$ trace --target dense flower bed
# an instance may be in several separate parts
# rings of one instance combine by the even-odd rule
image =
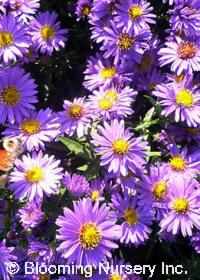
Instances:
[[[64,1],[26,0],[0,0],[0,130],[1,134],[0,161],[0,280],[21,279],[54,279],[131,280],[148,279],[150,271],[128,273],[125,265],[155,265],[156,269],[152,279],[199,279],[200,227],[200,187],[199,183],[200,157],[200,75],[200,1],[196,0],[93,0]],[[32,274],[26,275],[25,266],[27,262],[48,267],[60,265],[92,266],[92,276],[80,270],[63,275],[35,269]],[[182,273],[162,273],[161,267],[163,262],[173,265],[182,265]],[[99,265],[108,263],[114,268],[99,275]]]

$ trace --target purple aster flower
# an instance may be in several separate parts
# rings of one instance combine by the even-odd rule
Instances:
[[[134,97],[138,94],[134,90],[127,86],[123,87],[120,87],[113,85],[112,86],[104,88],[100,88],[99,91],[93,91],[93,94],[89,96],[90,109],[94,111],[94,118],[102,117],[104,121],[108,119],[118,118],[123,119],[121,118],[125,118],[133,113],[133,111],[131,107],[133,100],[134,102]]]
[[[188,153],[188,148],[184,147],[180,152],[178,148],[175,144],[171,147],[170,146],[171,157],[168,163],[166,163],[167,167],[167,175],[171,182],[179,178],[185,179],[187,178],[196,177],[199,171],[200,163],[200,155],[197,150],[197,152]]]
[[[23,155],[21,161],[19,158],[15,162],[15,166],[14,170],[10,175],[10,180],[11,184],[9,185],[9,189],[13,191],[16,199],[21,200],[27,197],[30,202],[34,200],[37,202],[43,199],[43,194],[50,195],[54,193],[58,192],[58,184],[62,177],[62,170],[59,166],[60,160],[55,160],[54,156],[48,156],[46,153],[44,156],[41,150],[39,153],[33,152],[32,155],[28,154],[27,155]]]
[[[144,49],[148,47],[148,46],[146,42],[149,38],[150,40],[151,33],[149,30],[144,28],[140,31],[139,32],[134,30],[133,31],[129,31],[125,28],[116,28],[115,22],[111,21],[111,27],[106,27],[104,28],[105,32],[103,44],[101,48],[101,50],[105,51],[104,56],[105,58],[114,57],[114,64],[116,65],[120,60],[127,59],[132,59],[136,62],[138,63],[141,61],[141,57],[144,52]]]
[[[154,208],[157,208],[159,202],[161,203],[165,202],[165,199],[167,195],[168,188],[169,188],[167,172],[168,171],[166,166],[158,163],[158,164],[150,166],[148,175],[143,175],[141,180],[138,184],[142,187],[138,189],[139,194],[138,196],[139,200],[138,204],[144,207],[150,207],[153,205]]]
[[[91,6],[92,6],[91,0],[78,0],[76,6],[76,11],[77,19],[80,20],[82,18],[89,16],[91,10]]]
[[[9,123],[21,122],[24,116],[28,116],[29,109],[35,109],[33,103],[37,103],[36,92],[36,86],[33,79],[31,79],[30,74],[25,72],[18,67],[14,67],[7,70],[2,70],[0,81],[0,121],[3,125],[8,118]]]
[[[0,273],[3,278],[1,279],[6,280],[10,280],[10,276],[7,271],[6,266],[7,268],[7,263],[15,261],[17,258],[17,257],[13,255],[13,253],[14,247],[7,247],[6,244],[6,240],[4,240],[0,242]]]
[[[114,19],[115,19],[117,23],[117,27],[125,27],[129,30],[133,29],[138,33],[144,29],[145,28],[149,28],[149,24],[154,24],[157,22],[153,19],[157,16],[152,13],[153,7],[150,6],[150,3],[144,0],[120,0],[116,5],[117,10],[116,15]]]
[[[199,230],[196,234],[195,232],[191,238],[191,244],[192,246],[199,255],[200,253],[200,232]]]
[[[171,71],[176,72],[179,76],[184,71],[188,71],[191,73],[194,71],[199,71],[200,69],[200,40],[197,36],[197,39],[181,39],[181,38],[177,36],[170,40],[165,43],[166,47],[159,49],[161,50],[157,53],[161,56],[159,58],[161,66],[168,65],[166,64],[171,64]]]
[[[46,53],[49,55],[51,55],[54,49],[57,51],[61,50],[60,49],[65,47],[65,41],[67,40],[66,35],[69,31],[66,29],[60,29],[60,22],[56,22],[58,16],[55,12],[49,13],[51,12],[47,12],[43,13],[38,13],[38,14],[35,19],[34,18],[29,26],[30,30],[29,34],[31,35],[34,46],[36,50],[40,50],[41,53]]]
[[[103,86],[110,86],[114,79],[118,78],[124,74],[121,68],[117,66],[114,66],[114,61],[110,58],[106,59],[102,57],[98,52],[95,56],[90,56],[90,57],[87,64],[87,68],[85,72],[84,71],[85,76],[85,80],[83,84],[88,90],[93,91],[93,90]],[[125,76],[124,79],[125,81]]]
[[[101,166],[108,166],[108,172],[120,173],[124,176],[128,175],[128,171],[130,170],[134,173],[137,173],[138,171],[143,169],[143,165],[146,163],[145,159],[147,147],[147,143],[139,138],[135,138],[133,133],[130,132],[130,129],[125,129],[124,121],[122,119],[120,122],[115,119],[110,125],[106,122],[104,122],[104,127],[98,125],[98,133],[93,133],[93,140],[91,141],[95,146],[99,146],[94,150],[101,155]]]
[[[23,64],[33,62],[37,59],[35,58],[38,58],[38,56],[37,52],[34,48],[30,46],[28,50],[28,53],[24,54],[22,60],[21,58],[21,63]]]
[[[137,66],[137,70],[139,73],[143,73],[150,72],[155,66],[159,66],[158,56],[158,52],[160,48],[160,40],[156,37],[158,36],[154,36],[147,42],[148,44],[148,48],[145,50],[140,62]]]
[[[200,32],[200,5],[199,1],[193,0],[186,0],[184,1],[178,1],[174,9],[169,12],[173,15],[171,15],[171,19],[170,20],[172,28],[173,31],[181,35],[191,36],[196,37],[194,36],[199,36]]]
[[[156,96],[162,100],[158,103],[163,106],[165,110],[162,110],[162,115],[167,116],[174,114],[174,118],[176,122],[183,121],[181,122],[186,122],[188,126],[193,127],[197,127],[200,123],[200,92],[198,88],[191,83],[191,78],[188,74],[188,79],[186,82],[178,83],[175,82],[171,84],[165,84],[157,85],[156,89],[152,94]]]
[[[61,132],[71,136],[76,132],[78,137],[82,137],[87,131],[90,125],[91,120],[90,119],[92,114],[90,110],[89,104],[85,100],[85,98],[76,98],[71,102],[65,99],[63,107],[65,111],[59,113],[60,120],[61,124]]]
[[[92,201],[97,201],[95,200],[103,201],[106,199],[103,196],[103,192],[106,185],[105,186],[105,181],[103,180],[101,181],[100,179],[94,178],[96,179],[92,179],[90,182],[89,195]]]
[[[26,28],[20,24],[19,23],[13,16],[14,15],[8,14],[10,15],[3,15],[0,19],[0,58],[6,63],[7,63],[11,61],[16,61],[18,57],[19,58],[23,57],[23,54],[28,52],[28,48],[30,43],[28,39],[28,37],[26,33]]]
[[[126,190],[123,197],[118,192],[112,196],[112,202],[111,206],[116,212],[115,214],[120,222],[120,242],[127,244],[133,243],[136,247],[140,244],[145,242],[149,237],[151,230],[149,227],[152,223],[152,217],[151,208],[144,208],[138,207],[137,202],[137,196],[130,196]]]
[[[30,202],[24,207],[18,210],[18,215],[20,219],[20,221],[22,225],[26,230],[30,228],[34,228],[38,226],[44,217],[44,213],[41,210],[41,205],[34,202]]]
[[[105,262],[107,259],[112,257],[111,250],[118,247],[114,240],[116,240],[118,232],[118,226],[114,223],[116,223],[116,219],[112,217],[110,209],[105,203],[100,206],[98,201],[95,202],[94,206],[92,206],[92,201],[89,198],[78,201],[80,202],[73,202],[74,207],[74,211],[64,207],[64,215],[59,216],[56,222],[56,224],[60,227],[58,231],[57,239],[62,241],[61,245],[57,248],[58,252],[62,253],[62,257],[68,259],[68,263],[74,262],[78,264],[85,265],[89,264],[95,267],[99,265],[99,262]]]
[[[105,24],[108,23],[112,18],[113,20],[113,16],[117,8],[116,7],[117,1],[115,0],[104,0],[98,1],[100,0],[94,0],[91,12],[90,20],[90,24],[94,25],[96,20],[97,22],[100,18]]]
[[[10,124],[8,128],[3,132],[4,135],[11,136],[18,136],[22,142],[24,148],[28,150],[28,151],[43,149],[45,148],[44,141],[50,142],[58,136],[60,127],[59,120],[58,116],[54,113],[48,108],[45,110],[41,110],[38,112],[30,111],[28,117],[23,119],[20,123],[16,124]]]
[[[15,17],[17,17],[24,22],[28,22],[27,21],[32,19],[35,13],[36,13],[40,6],[40,0],[9,0],[9,5],[11,9],[10,13],[11,12]]]
[[[29,243],[28,250],[28,254],[34,262],[38,262],[40,264],[45,264],[47,265],[51,263],[53,256],[53,252],[51,248],[45,244],[37,241],[32,241]]]
[[[161,233],[163,230],[167,230],[167,232],[172,232],[172,234],[177,235],[180,231],[184,237],[188,235],[191,236],[192,234],[192,229],[195,228],[200,229],[200,209],[199,190],[196,189],[199,188],[199,184],[196,183],[198,182],[188,177],[184,179],[180,179],[180,178],[171,182],[171,187],[168,193],[168,211],[162,220],[160,224],[161,228]]]
[[[196,127],[188,127],[185,125],[186,126],[181,126],[177,124],[173,124],[167,128],[169,132],[169,133],[175,140],[180,142],[185,140],[188,142],[197,141],[195,142],[200,143],[200,126]]]
[[[87,180],[83,175],[75,174],[70,175],[67,171],[66,171],[62,180],[62,183],[67,189],[70,193],[77,197],[80,197],[86,195],[89,191],[89,184]]]
[[[166,76],[160,71],[155,68],[150,71],[144,74],[138,75],[138,77],[136,85],[139,91],[140,90],[151,91],[155,90],[156,86],[158,85],[166,82]]]
[[[92,33],[90,38],[98,43],[102,42],[104,39],[104,27],[110,27],[110,21],[113,20],[113,17],[117,9],[116,8],[117,1],[115,0],[104,0],[98,1],[100,0],[94,0],[90,16],[89,17],[89,22],[92,26],[91,29]]]

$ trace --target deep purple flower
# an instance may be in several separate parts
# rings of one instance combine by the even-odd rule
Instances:
[[[11,9],[10,13],[11,12],[15,17],[17,17],[24,22],[26,22],[32,19],[37,10],[39,9],[40,5],[40,0],[9,0],[9,5]]]
[[[62,184],[67,188],[69,192],[75,196],[80,197],[86,195],[89,191],[89,184],[87,180],[83,175],[75,174],[75,173],[71,175],[66,171],[62,180]]]
[[[48,265],[51,263],[53,256],[53,252],[51,248],[44,243],[36,241],[31,241],[29,244],[28,248],[28,252],[27,253],[31,258],[34,262],[38,262],[39,264],[43,264]]]
[[[152,222],[152,215],[150,206],[147,208],[139,207],[137,203],[138,201],[137,196],[130,196],[126,190],[123,197],[118,192],[112,196],[112,202],[111,206],[116,212],[115,214],[118,219],[120,223],[120,230],[119,234],[121,243],[129,244],[133,243],[136,247],[140,244],[145,242],[148,239],[151,232],[150,226]]]
[[[76,14],[79,21],[82,18],[89,16],[89,15],[91,11],[91,7],[92,5],[91,0],[78,0],[76,6]]]
[[[33,104],[37,103],[36,92],[37,94],[36,86],[33,79],[31,79],[30,74],[24,72],[24,70],[18,67],[14,67],[7,70],[2,70],[0,81],[0,123],[3,124],[8,120],[11,123],[21,122],[24,117],[28,116],[30,109],[35,109]]]
[[[141,31],[145,28],[149,28],[149,24],[154,24],[156,23],[154,19],[157,16],[152,13],[153,8],[150,5],[150,3],[144,0],[120,0],[116,5],[117,10],[116,13],[115,19],[117,23],[117,27],[127,27],[128,30],[134,29],[137,33]]]
[[[134,31],[136,30],[130,31],[129,29],[129,31],[125,28],[116,28],[116,27],[115,23],[111,21],[111,27],[106,27],[104,28],[105,32],[103,44],[101,48],[101,50],[105,51],[104,56],[105,58],[114,57],[114,63],[115,65],[120,62],[120,60],[128,59],[132,59],[136,62],[139,63],[141,60],[142,54],[144,53],[144,49],[148,47],[146,41],[150,39],[152,33],[148,30],[150,29],[145,29],[145,28],[140,31]]]
[[[143,74],[138,75],[138,76],[135,83],[138,89],[139,90],[152,91],[150,92],[154,91],[157,85],[161,84],[166,82],[166,78],[164,74],[160,71],[155,68],[154,69],[150,69],[152,70],[148,72]]]
[[[165,108],[162,111],[162,115],[167,116],[173,114],[176,122],[183,121],[181,122],[186,122],[188,126],[193,127],[197,127],[200,123],[200,93],[199,88],[191,84],[191,77],[187,75],[188,80],[181,83],[164,84],[158,85],[153,93],[156,96],[162,101],[158,102]]]
[[[90,120],[92,113],[89,106],[88,102],[85,101],[85,98],[76,98],[71,102],[65,99],[63,107],[65,111],[59,113],[60,120],[61,124],[61,132],[66,134],[70,136],[74,135],[76,133],[78,137],[80,137],[84,136],[87,132],[90,124]]]
[[[29,34],[31,35],[34,47],[38,50],[40,50],[41,53],[51,55],[54,49],[57,51],[61,50],[60,49],[65,47],[65,42],[67,39],[66,35],[69,31],[66,29],[60,29],[60,22],[56,22],[58,16],[55,12],[49,13],[51,12],[47,12],[43,13],[38,13],[35,19],[34,18],[29,26],[30,30]]]
[[[171,148],[170,146],[171,157],[168,163],[166,163],[167,169],[167,175],[170,181],[174,181],[174,180],[182,178],[183,179],[196,177],[199,172],[200,164],[200,155],[199,153],[195,151],[193,152],[189,152],[187,147],[186,146],[182,149],[179,152],[178,146],[174,144]]]
[[[30,202],[24,207],[18,210],[18,215],[20,219],[20,221],[22,225],[26,230],[30,228],[34,228],[38,226],[44,217],[44,214],[41,209],[41,205],[34,202]]]
[[[44,141],[48,142],[54,140],[59,134],[60,130],[59,117],[48,108],[38,112],[30,111],[28,116],[21,121],[20,123],[16,124],[10,124],[8,128],[3,132],[4,135],[11,136],[18,136],[22,142],[24,148],[28,150],[28,151],[43,149],[45,148]]]
[[[21,200],[27,197],[30,202],[34,200],[37,202],[43,199],[43,195],[44,193],[48,196],[57,192],[58,192],[58,185],[62,176],[62,170],[59,166],[60,160],[55,160],[54,156],[50,156],[50,158],[47,154],[43,154],[41,150],[39,153],[33,152],[32,155],[28,154],[27,155],[23,155],[21,160],[17,159],[15,162],[15,166],[14,171],[11,172],[10,177],[10,182],[9,189],[13,191],[16,199]]]
[[[179,75],[185,71],[189,71],[190,74],[194,71],[200,71],[200,40],[197,36],[197,39],[181,39],[181,38],[177,36],[172,39],[168,41],[165,43],[166,47],[160,49],[159,53],[160,57],[159,59],[160,61],[161,66],[168,65],[166,64],[171,64],[171,70]]]
[[[108,166],[108,172],[120,173],[124,176],[128,175],[130,169],[133,173],[137,173],[140,169],[141,172],[145,163],[146,163],[145,158],[147,147],[147,143],[139,138],[135,138],[133,133],[129,129],[125,129],[124,121],[122,119],[120,122],[115,119],[110,125],[106,122],[104,122],[104,127],[100,126],[97,127],[99,133],[93,133],[93,139],[91,142],[96,146],[95,151],[101,155],[101,166]]]
[[[173,10],[170,10],[171,16],[170,22],[171,24],[172,30],[177,34],[182,36],[183,34],[190,37],[191,36],[196,37],[194,36],[199,36],[200,32],[200,5],[199,1],[193,0],[188,0],[182,1],[178,1]]]
[[[139,200],[139,204],[144,207],[149,207],[154,206],[152,207],[157,208],[159,203],[161,203],[165,202],[165,198],[166,198],[169,186],[168,181],[167,171],[167,167],[158,163],[158,164],[150,166],[149,170],[149,174],[147,174],[143,175],[141,181],[139,181],[139,185],[142,187],[138,189],[139,195],[138,194]]]
[[[102,57],[103,56],[98,53],[94,56],[90,56],[90,57],[87,63],[87,68],[85,72],[84,71],[85,77],[83,85],[89,90],[92,91],[95,89],[99,89],[97,88],[105,86],[110,86],[114,79],[119,79],[121,75],[124,79],[125,81],[127,78],[123,71],[124,70],[119,67],[114,65],[113,59],[110,58],[106,59]]]
[[[96,179],[92,179],[90,182],[89,195],[92,201],[97,201],[95,200],[103,201],[106,199],[103,196],[103,192],[106,185],[105,186],[105,182],[106,181],[102,180],[95,178]]]
[[[99,91],[93,91],[93,94],[90,95],[88,101],[90,105],[91,110],[93,110],[94,114],[93,118],[102,118],[105,122],[105,120],[112,119],[116,118],[123,119],[132,114],[133,112],[132,108],[131,107],[133,100],[134,102],[134,97],[138,94],[134,90],[127,86],[125,87],[118,87],[114,85],[110,86],[103,89],[101,87]]]
[[[167,230],[167,232],[171,232],[176,236],[180,231],[184,237],[188,235],[191,236],[192,234],[192,229],[195,228],[200,229],[200,208],[199,189],[198,191],[199,185],[194,179],[187,178],[183,179],[180,178],[171,182],[172,185],[168,193],[168,211],[165,215],[160,224],[161,228],[161,233],[163,230]]]
[[[62,253],[62,257],[68,259],[68,263],[74,262],[78,264],[85,265],[89,264],[95,267],[99,265],[99,262],[105,262],[107,258],[111,258],[112,256],[110,251],[118,247],[114,240],[116,240],[118,232],[118,226],[115,225],[116,219],[112,217],[109,206],[108,208],[105,203],[100,206],[98,201],[95,202],[94,206],[92,206],[92,201],[89,198],[78,201],[80,202],[73,202],[74,208],[74,212],[68,208],[64,208],[64,215],[59,216],[56,222],[56,224],[60,227],[56,239],[63,241],[58,248],[58,252]]]
[[[17,60],[17,58],[22,58],[24,54],[28,52],[28,48],[30,44],[30,41],[28,40],[27,31],[25,27],[23,25],[19,24],[18,20],[13,17],[14,16],[10,14],[8,15],[3,15],[0,19],[0,58],[6,63]]]

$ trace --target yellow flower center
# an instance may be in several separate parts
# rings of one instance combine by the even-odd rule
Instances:
[[[114,273],[116,274],[111,275],[108,279],[109,280],[123,280],[123,277],[118,274]]]
[[[41,127],[41,125],[39,121],[35,119],[27,119],[21,124],[20,129],[24,132],[22,133],[28,134],[30,135],[35,134],[40,131]]]
[[[110,99],[103,97],[103,98],[99,100],[99,105],[100,109],[105,110],[105,111],[111,109],[112,107],[112,103]]]
[[[36,183],[40,182],[43,178],[43,170],[41,168],[37,167],[34,167],[26,171],[26,179],[28,182],[33,184]]]
[[[184,105],[186,107],[191,107],[194,103],[193,95],[189,90],[185,89],[182,89],[177,93],[176,97],[176,101],[177,105]]]
[[[182,158],[179,156],[175,156],[170,160],[170,164],[172,168],[173,169],[177,171],[183,171],[186,167],[186,161]]]
[[[0,47],[7,47],[11,45],[12,45],[14,38],[12,34],[8,32],[1,32],[0,35]]]
[[[126,33],[122,33],[119,38],[118,42],[118,46],[120,49],[121,50],[126,51],[131,49],[134,43],[134,39],[133,39]]]
[[[183,75],[185,74],[183,74],[175,76],[175,80],[178,84],[179,83],[183,82],[185,76]]]
[[[16,10],[22,6],[22,2],[18,1],[14,4],[14,7]]]
[[[153,91],[155,89],[156,85],[156,83],[150,83],[148,86],[149,90]]]
[[[67,113],[70,119],[74,120],[78,120],[82,117],[84,112],[83,107],[82,105],[77,104],[73,104],[69,109],[69,111]]]
[[[138,5],[134,5],[134,4],[129,8],[128,12],[129,18],[133,20],[134,21],[138,19],[140,16],[141,18],[142,12],[143,14],[141,7]]]
[[[19,102],[20,98],[20,94],[18,90],[14,87],[7,87],[5,88],[4,88],[1,94],[1,98],[3,103],[8,106],[13,106],[17,104]]]
[[[131,208],[128,208],[124,213],[124,218],[126,222],[130,225],[135,225],[138,221],[138,219],[137,214],[135,210]]]
[[[154,58],[149,53],[145,53],[142,57],[142,59],[139,65],[138,64],[138,69],[143,72],[147,72],[150,68],[154,61]]]
[[[159,182],[155,184],[153,188],[153,193],[156,199],[161,199],[163,196],[164,195],[166,194],[166,186],[165,182]]]
[[[175,212],[179,213],[183,213],[183,214],[187,212],[189,205],[188,201],[184,198],[179,198],[181,199],[176,199],[173,203],[173,207],[175,211]]]
[[[39,252],[33,252],[35,253],[31,253],[30,256],[30,257],[33,262],[38,255],[39,257]]]
[[[81,12],[82,15],[85,16],[89,15],[90,11],[90,7],[86,6],[83,6]]]
[[[88,249],[90,250],[95,248],[100,244],[101,236],[99,228],[92,223],[88,223],[83,225],[82,225],[80,230],[79,237],[81,243],[84,249]]]
[[[50,280],[51,278],[49,277],[51,276],[46,274],[44,275],[45,274],[39,276],[39,280]]]
[[[44,25],[41,29],[41,35],[43,39],[48,40],[54,37],[55,35],[55,31],[54,27],[53,27],[49,25]]]
[[[97,199],[97,197],[98,199],[100,195],[98,190],[94,190],[92,193],[91,198],[93,201]]]
[[[115,154],[120,155],[124,155],[128,152],[129,148],[128,142],[124,139],[123,138],[119,139],[113,142],[112,147],[113,150]]]
[[[187,133],[188,133],[192,135],[197,135],[199,132],[199,128],[188,128],[186,129]]]
[[[180,58],[185,59],[189,59],[193,58],[196,54],[197,49],[196,48],[195,44],[191,42],[184,42],[186,43],[182,43],[179,47],[178,50],[178,54]]]
[[[28,58],[32,58],[33,54],[33,49],[30,47],[29,46],[28,52],[24,54],[23,53],[24,57]]]
[[[110,99],[112,101],[116,101],[118,98],[118,93],[115,91],[108,91],[105,93],[105,97]]]
[[[102,69],[100,73],[101,73],[102,78],[106,79],[110,79],[117,74],[116,69],[115,67],[110,67]]]

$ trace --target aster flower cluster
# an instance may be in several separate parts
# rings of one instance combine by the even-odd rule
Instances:
[[[169,246],[170,257],[181,262],[180,251],[183,247],[190,250],[193,259],[200,253],[200,186],[199,181],[200,159],[199,147],[200,141],[200,85],[199,81],[200,61],[200,5],[198,0],[163,0],[158,8],[151,0],[84,0],[73,1],[64,9],[62,4],[52,4],[48,1],[30,0],[0,0],[0,214],[0,280],[23,279],[52,279],[49,272],[35,272],[28,278],[24,274],[24,262],[31,261],[40,265],[79,265],[79,271],[65,275],[54,275],[53,279],[63,280],[88,278],[80,269],[81,266],[92,266],[93,274],[89,280],[141,280],[143,276],[133,272],[129,276],[124,265],[142,264],[155,258],[154,249],[160,251]],[[14,279],[7,268],[9,262],[17,262],[21,268]],[[107,273],[98,274],[99,264],[108,262],[114,268]],[[60,5],[60,15],[51,9],[52,5],[58,11]],[[74,92],[80,83],[81,92]]]

